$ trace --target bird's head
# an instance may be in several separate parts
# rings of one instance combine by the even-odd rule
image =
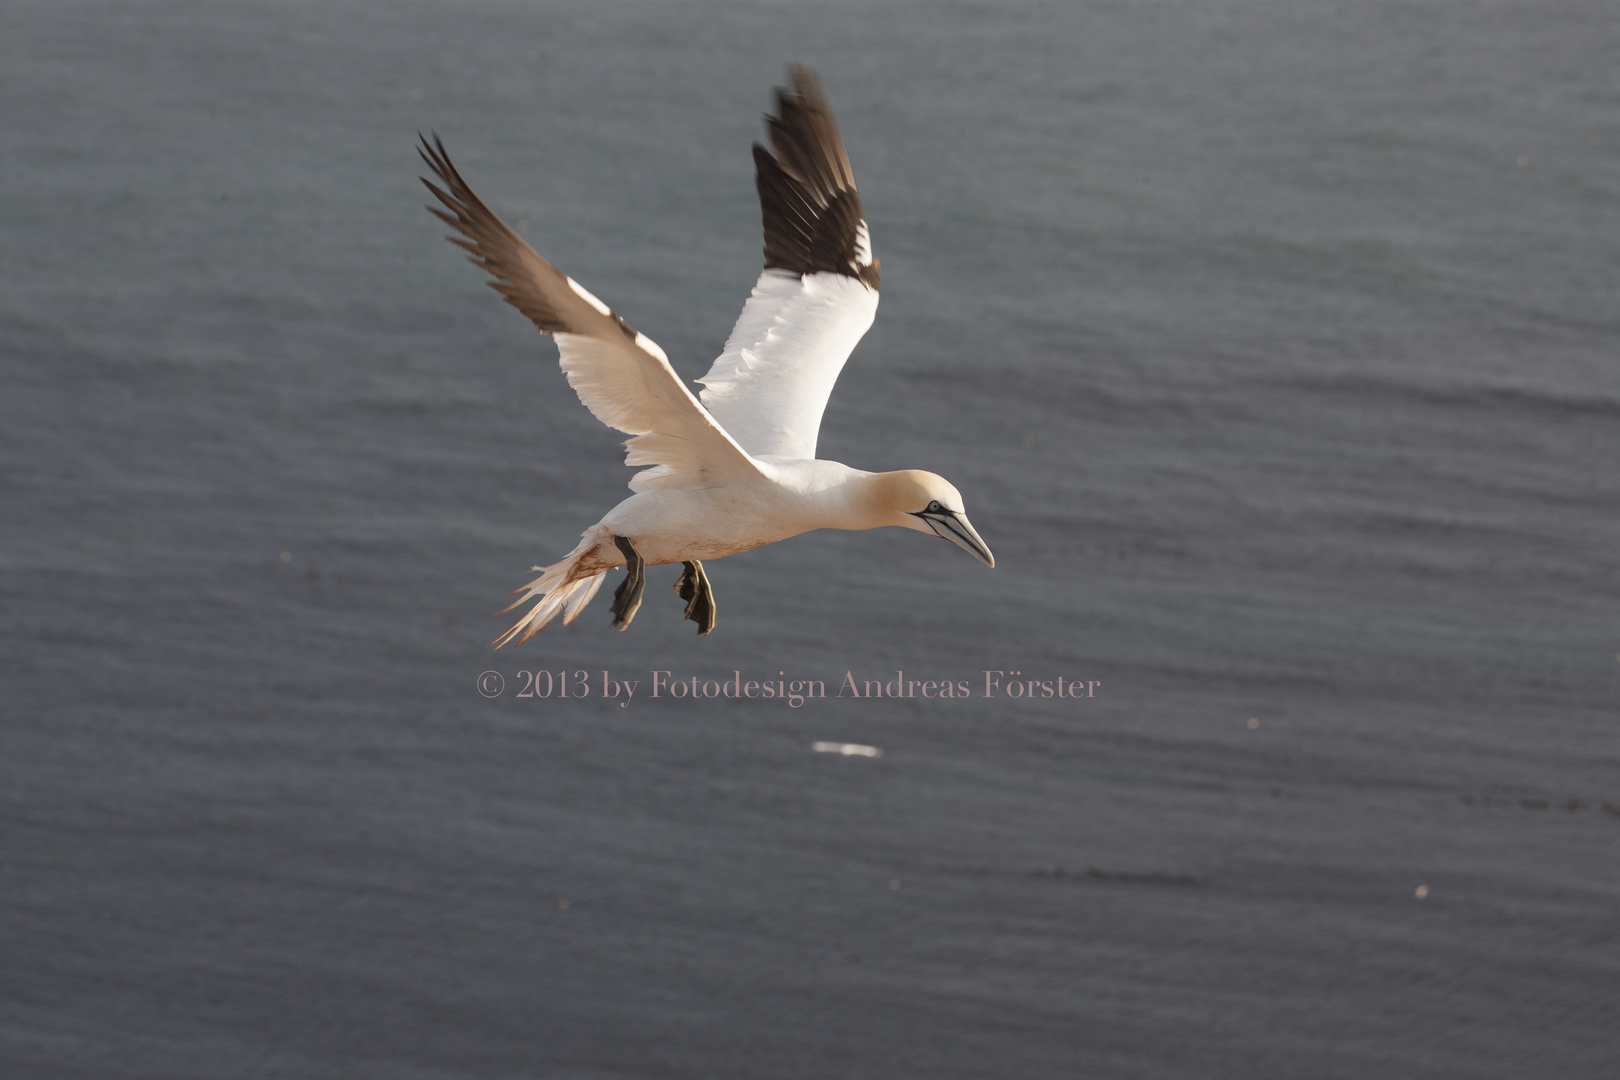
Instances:
[[[994,557],[965,515],[962,497],[955,487],[939,475],[919,470],[878,473],[874,478],[876,508],[883,518],[882,524],[895,525],[940,536],[967,551],[986,565],[994,567]]]

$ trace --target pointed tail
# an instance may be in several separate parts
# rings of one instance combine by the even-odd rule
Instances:
[[[563,560],[544,568],[535,567],[542,575],[521,589],[513,591],[522,595],[501,612],[509,611],[539,597],[539,602],[531,609],[508,631],[491,644],[498,649],[510,642],[521,645],[561,613],[565,625],[573,621],[586,607],[606,578],[606,570],[593,571],[580,567],[585,555],[594,547],[595,538],[588,534],[581,544]]]

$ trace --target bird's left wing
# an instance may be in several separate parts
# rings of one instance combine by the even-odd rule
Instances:
[[[447,191],[423,178],[423,182],[449,213],[429,205],[429,210],[463,235],[447,239],[469,252],[469,260],[496,280],[486,283],[558,342],[562,370],[582,401],[602,423],[634,436],[626,442],[626,464],[645,467],[629,483],[636,492],[666,487],[710,487],[760,476],[760,468],[681,382],[660,346],[632,328],[592,294],[541,257],[496,216],[463,180],[436,136],[431,146],[424,137],[420,153]]]
[[[796,65],[789,70],[791,87],[778,90],[776,115],[768,118],[772,152],[755,144],[756,180],[765,234],[765,268],[720,356],[703,379],[702,401],[745,450],[758,457],[814,458],[822,415],[841,368],[876,316],[879,269],[847,154],[819,80],[809,69]]]

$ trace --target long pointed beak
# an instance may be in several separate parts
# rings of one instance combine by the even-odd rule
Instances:
[[[995,564],[994,557],[965,515],[959,515],[945,509],[937,513],[925,511],[916,515],[924,520],[935,533],[967,551],[980,561],[993,568]]]

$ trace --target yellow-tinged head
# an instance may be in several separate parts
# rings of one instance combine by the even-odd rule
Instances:
[[[962,548],[987,565],[994,567],[994,558],[965,515],[962,497],[955,487],[938,475],[920,469],[873,474],[868,486],[868,510],[877,525],[894,525],[937,535]]]

